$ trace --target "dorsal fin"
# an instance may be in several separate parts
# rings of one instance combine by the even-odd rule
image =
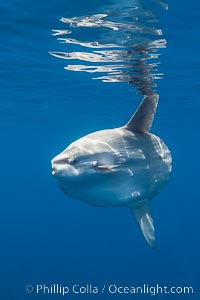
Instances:
[[[132,117],[124,128],[125,128],[130,131],[135,132],[145,133],[149,132],[153,122],[159,98],[158,94],[153,94],[151,95],[145,96],[138,108]]]

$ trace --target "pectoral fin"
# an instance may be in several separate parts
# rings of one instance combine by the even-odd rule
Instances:
[[[144,237],[150,246],[150,247],[155,248],[155,231],[153,222],[153,218],[152,218],[150,209],[149,200],[145,200],[143,201],[137,205],[130,207],[132,215],[133,215],[137,222],[142,232]]]
[[[114,168],[118,166],[116,165],[102,165],[97,162],[99,161],[93,161],[92,164],[93,167],[100,171],[106,172],[110,172],[113,171]]]
[[[103,171],[111,171],[112,170],[112,166],[106,165],[101,165],[97,166],[97,169]]]

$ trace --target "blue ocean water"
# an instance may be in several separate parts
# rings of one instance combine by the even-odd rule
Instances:
[[[63,17],[72,18],[96,13],[101,6],[106,5],[112,1],[52,0],[46,1],[2,0],[0,4],[1,17],[0,80],[1,99],[0,104],[1,146],[1,202],[0,219],[1,241],[0,255],[1,259],[0,298],[4,300],[27,299],[90,299],[144,299],[151,297],[149,293],[136,295],[115,293],[79,294],[71,293],[64,296],[60,294],[36,293],[36,284],[49,286],[56,284],[67,286],[91,284],[100,288],[114,284],[118,286],[157,286],[192,286],[195,294],[156,294],[157,299],[199,299],[200,264],[199,259],[200,248],[199,233],[200,224],[199,211],[199,115],[200,105],[198,99],[200,89],[199,80],[200,49],[199,36],[199,1],[185,2],[173,1],[167,11],[148,0],[148,6],[156,11],[164,36],[167,41],[167,47],[159,50],[159,72],[164,74],[164,78],[156,81],[160,100],[156,118],[152,129],[158,136],[162,137],[171,150],[173,158],[173,173],[166,189],[151,202],[156,229],[157,249],[153,251],[147,246],[130,213],[124,208],[95,208],[67,197],[58,189],[51,175],[51,159],[75,139],[93,131],[106,128],[112,128],[125,124],[132,114],[142,97],[138,93],[134,85],[126,82],[103,82],[99,80],[92,80],[94,74],[86,72],[74,72],[63,69],[69,62],[54,57],[48,52],[66,52],[68,45],[58,42],[52,31],[68,28],[59,21]],[[25,290],[27,285],[33,286],[33,292],[29,293]],[[73,51],[80,51],[80,45],[73,44]],[[79,31],[79,38],[84,40],[84,32]]]

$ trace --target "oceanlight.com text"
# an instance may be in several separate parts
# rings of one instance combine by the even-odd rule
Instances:
[[[60,295],[65,296],[71,294],[77,294],[81,295],[88,294],[104,294],[111,295],[115,294],[122,295],[133,295],[138,296],[144,294],[150,295],[151,296],[169,294],[173,295],[174,294],[178,295],[189,294],[194,294],[194,288],[190,286],[166,286],[157,284],[153,285],[144,284],[140,286],[133,285],[127,286],[129,285],[122,285],[113,283],[105,285],[97,285],[89,283],[87,284],[80,284],[76,283],[71,285],[67,284],[45,284],[41,284],[31,285],[26,285],[25,289],[26,293],[33,293],[42,295]]]

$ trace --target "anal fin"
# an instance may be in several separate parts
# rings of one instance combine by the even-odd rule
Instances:
[[[155,248],[155,230],[151,213],[149,200],[144,200],[130,207],[129,207],[131,211],[132,214],[136,220],[142,232],[144,237],[151,248]]]

